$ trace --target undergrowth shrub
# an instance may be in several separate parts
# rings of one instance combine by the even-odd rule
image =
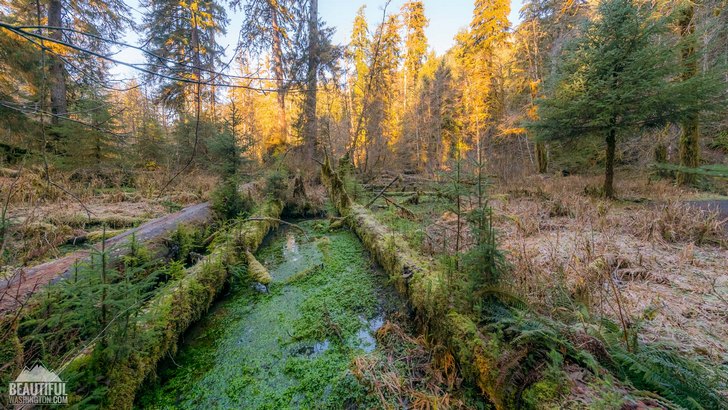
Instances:
[[[719,244],[726,244],[725,226],[728,221],[720,219],[718,212],[701,210],[691,205],[672,202],[648,213],[646,217],[637,224],[639,236],[643,237],[648,240],[662,240],[668,242],[693,242],[699,245],[706,243]]]
[[[622,339],[622,330],[619,325],[604,318],[593,332],[606,346],[610,360],[607,364],[618,379],[630,384],[637,389],[656,393],[678,406],[689,409],[719,409],[728,408],[728,399],[719,392],[728,389],[728,377],[725,372],[711,367],[698,359],[689,356],[676,350],[675,346],[665,343],[641,343],[635,336],[627,346]]]
[[[281,200],[286,200],[288,193],[288,180],[289,178],[287,170],[283,169],[275,169],[268,172],[265,178],[266,191],[271,198]]]
[[[69,277],[48,287],[41,293],[34,296],[33,303],[19,322],[18,334],[24,346],[25,359],[28,364],[38,360],[54,368],[70,359],[86,345],[94,342],[98,343],[98,360],[116,360],[138,347],[130,339],[139,308],[155,290],[161,271],[157,265],[147,260],[150,252],[133,241],[131,253],[118,268],[109,261],[110,253],[106,251],[92,253],[90,262],[75,264]]]
[[[464,269],[468,274],[471,287],[470,291],[475,300],[482,304],[484,299],[489,299],[486,290],[492,288],[498,284],[502,275],[509,269],[505,256],[498,246],[495,230],[492,223],[492,211],[487,205],[481,209],[474,211],[468,216],[476,237],[476,245],[466,253],[463,259]]]
[[[219,219],[226,220],[232,219],[250,210],[252,205],[250,198],[243,196],[239,190],[240,180],[239,171],[242,164],[241,152],[245,151],[248,147],[240,147],[232,133],[224,132],[215,135],[208,144],[213,161],[210,166],[220,175],[221,182],[212,194],[212,207],[213,211]]]
[[[724,130],[716,135],[713,140],[709,142],[708,146],[713,149],[719,150],[727,154],[728,154],[728,131]]]
[[[239,189],[239,180],[236,178],[229,178],[224,181],[213,191],[211,208],[218,219],[225,220],[233,219],[251,210],[253,206],[252,200],[248,196],[243,196]]]
[[[559,403],[556,398],[567,392],[558,388],[569,383],[564,367],[567,362],[577,364],[589,370],[600,379],[597,383],[609,387],[606,391],[614,391],[612,376],[621,383],[636,389],[632,394],[637,398],[643,397],[649,402],[664,403],[671,407],[691,409],[719,409],[728,408],[728,399],[722,394],[728,387],[728,378],[722,370],[711,367],[698,359],[677,351],[673,346],[663,343],[644,343],[639,340],[636,327],[630,331],[629,340],[624,341],[624,328],[609,320],[590,318],[588,312],[582,311],[570,318],[552,319],[532,313],[524,303],[507,302],[507,298],[500,297],[497,301],[486,306],[482,315],[483,325],[496,340],[498,345],[506,344],[512,350],[500,362],[501,378],[520,384],[532,379],[534,373],[540,374],[540,381],[525,388],[522,399],[525,404],[536,405],[552,402]],[[606,375],[602,369],[610,370]]]

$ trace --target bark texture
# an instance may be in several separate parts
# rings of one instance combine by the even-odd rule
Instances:
[[[62,60],[57,56],[51,54],[50,61],[50,83],[51,111],[53,115],[51,120],[54,125],[59,124],[60,117],[67,115],[67,95],[65,79],[65,71]],[[51,0],[48,7],[48,25],[51,27],[63,27],[62,19],[63,9],[61,0]],[[54,40],[63,41],[63,34],[61,30],[55,30],[51,29],[48,36]]]

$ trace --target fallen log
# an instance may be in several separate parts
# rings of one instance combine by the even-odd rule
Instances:
[[[75,263],[87,261],[91,253],[91,250],[80,250],[55,260],[32,267],[22,268],[17,271],[8,279],[0,280],[0,314],[16,308],[36,290],[48,284],[69,276]],[[212,216],[208,203],[195,204],[180,211],[148,222],[136,228],[128,230],[121,234],[106,240],[106,248],[110,253],[112,259],[118,258],[126,254],[130,250],[128,245],[133,235],[141,243],[149,243],[163,238],[176,229],[179,224],[202,224],[209,221]]]
[[[272,280],[271,276],[269,272],[255,257],[250,251],[246,250],[245,252],[248,272],[252,280],[261,284],[266,285],[270,284]]]
[[[436,196],[440,194],[438,192],[430,191],[391,191],[386,193],[387,196],[392,197],[409,197],[414,195],[427,196]]]
[[[145,337],[145,344],[143,349],[136,351],[106,370],[108,390],[102,408],[131,409],[137,391],[144,381],[156,368],[159,361],[169,354],[173,354],[180,336],[207,311],[229,277],[228,266],[243,262],[241,258],[247,250],[254,251],[258,248],[269,231],[276,228],[283,206],[280,201],[270,200],[262,205],[254,214],[258,219],[252,222],[244,220],[239,221],[217,236],[213,243],[211,252],[198,263],[187,270],[187,274],[180,280],[169,284],[163,289],[146,306],[143,322],[137,325],[139,337]],[[84,373],[94,376],[97,370],[92,363],[92,348],[88,348],[61,368],[64,375]]]
[[[435,341],[449,349],[458,363],[462,376],[478,388],[492,403],[496,409],[509,409],[522,407],[520,398],[531,390],[537,389],[544,376],[536,371],[527,385],[517,376],[519,352],[502,342],[480,331],[475,323],[470,317],[454,310],[448,302],[445,274],[430,261],[413,250],[402,236],[377,221],[372,212],[351,200],[338,173],[332,169],[327,158],[322,168],[322,180],[327,187],[332,201],[348,225],[358,236],[372,255],[388,274],[400,294],[406,297],[418,321]]]
[[[102,240],[106,238],[112,238],[125,232],[125,230],[116,230],[106,231],[100,230],[102,231],[93,231],[79,234],[72,237],[66,240],[65,244],[74,246],[83,244],[88,243],[94,243]]]
[[[114,229],[131,228],[135,226],[139,226],[149,221],[148,219],[123,216],[119,215],[101,216],[89,216],[85,214],[68,214],[48,218],[45,222],[55,225],[66,225],[73,228],[78,228],[87,229],[93,226],[100,227],[105,226],[110,229]]]
[[[366,208],[370,207],[378,198],[384,194],[386,190],[390,188],[394,183],[400,179],[400,176],[395,176],[397,177],[393,178],[391,182],[383,188],[381,190],[374,198],[365,205]]]
[[[412,220],[416,219],[416,215],[409,209],[402,205],[387,197],[389,196],[385,195],[382,195],[382,198],[388,203],[394,206],[402,212],[408,219]]]

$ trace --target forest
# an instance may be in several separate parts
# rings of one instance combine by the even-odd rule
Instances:
[[[466,15],[455,0],[450,6],[460,28],[445,50],[435,45],[445,28],[440,0],[361,0],[352,21],[323,15],[349,2],[326,0],[0,0],[0,408],[160,409],[728,409],[728,0],[469,0]]]

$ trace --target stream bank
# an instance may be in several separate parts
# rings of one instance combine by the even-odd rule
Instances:
[[[234,280],[229,293],[216,303],[207,315],[184,335],[177,356],[168,359],[159,367],[156,380],[138,394],[136,405],[140,408],[339,408],[368,402],[367,391],[350,370],[355,357],[373,352],[376,346],[376,333],[391,317],[404,309],[393,289],[387,285],[384,273],[374,268],[361,242],[349,231],[325,232],[326,221],[309,220],[298,223],[304,232],[289,226],[283,226],[266,240],[256,256],[271,273],[272,281],[265,293],[243,280]]]

